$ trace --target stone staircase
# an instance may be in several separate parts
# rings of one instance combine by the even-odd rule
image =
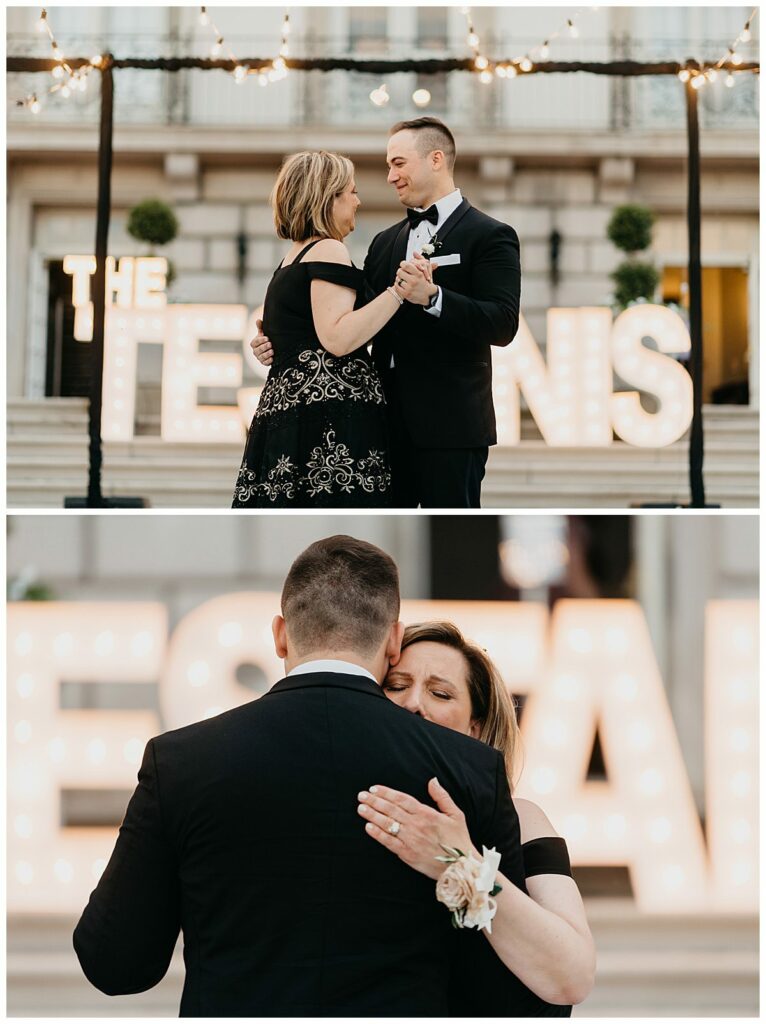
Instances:
[[[754,918],[722,917],[649,917],[638,914],[631,900],[593,899],[585,903],[598,950],[597,982],[592,993],[574,1012],[576,1017],[758,1017],[758,921]],[[7,1015],[26,1017],[118,1017],[177,1016],[183,979],[180,942],[166,977],[156,988],[138,995],[110,998],[93,989],[82,975],[70,942],[75,919],[58,916],[10,916],[8,927],[7,950]]]
[[[607,449],[549,448],[540,438],[530,417],[523,418],[521,445],[492,448],[483,489],[483,506],[490,508],[562,507],[579,508],[601,507],[622,508],[644,503],[686,503],[689,499],[687,440],[661,449],[642,449],[616,442]],[[65,496],[84,495],[87,483],[87,400],[81,399],[8,400],[7,457],[7,495],[9,507],[61,507]],[[104,495],[141,496],[154,507],[228,508],[242,452],[242,445],[163,443],[158,437],[143,435],[130,442],[104,444],[103,487]],[[759,411],[745,407],[705,406],[705,476],[707,500],[727,508],[759,506]]]

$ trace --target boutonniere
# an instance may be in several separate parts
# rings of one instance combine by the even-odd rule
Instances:
[[[421,254],[429,258],[442,247],[442,243],[438,238],[437,233],[434,233],[426,244],[421,247]]]

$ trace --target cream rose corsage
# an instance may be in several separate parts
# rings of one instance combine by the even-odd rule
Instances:
[[[448,866],[437,881],[436,896],[452,913],[453,927],[486,929],[491,935],[491,923],[498,906],[494,898],[502,889],[495,881],[501,858],[494,848],[490,850],[482,846],[482,860],[477,859],[472,853],[467,855],[456,848],[443,847],[446,855],[435,858]]]

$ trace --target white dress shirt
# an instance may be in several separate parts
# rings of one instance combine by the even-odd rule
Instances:
[[[433,235],[437,234],[448,218],[452,215],[462,202],[462,195],[460,189],[455,189],[454,191],[443,197],[435,203],[439,217],[435,225],[428,221],[422,221],[414,228],[410,229],[406,253],[406,260],[412,260],[414,251],[420,251],[421,247],[427,243]],[[437,296],[432,305],[426,308],[426,312],[435,316],[439,316],[442,308],[442,290],[438,288]],[[438,254],[434,254],[433,258],[438,262]],[[424,208],[415,208],[419,211]]]
[[[314,673],[336,673],[354,675],[364,675],[378,685],[378,680],[366,669],[357,664],[342,660],[328,659],[319,659],[300,664],[287,673],[287,677],[303,674]]]

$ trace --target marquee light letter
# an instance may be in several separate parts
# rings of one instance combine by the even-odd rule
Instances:
[[[64,258],[63,269],[66,274],[72,275],[72,302],[75,309],[75,315],[73,332],[75,340],[82,341],[91,341],[93,326],[93,307],[90,301],[90,277],[96,272],[96,260],[94,256],[69,255]]]
[[[521,317],[519,331],[511,345],[496,357],[494,394],[501,426],[500,444],[518,444],[520,439],[519,387],[523,392],[530,410],[546,442],[558,446],[604,446],[612,443],[608,401],[611,390],[610,346],[611,312],[607,307],[583,307],[578,309],[549,309],[547,316],[547,367],[525,320]]]
[[[167,303],[167,297],[165,293],[167,270],[167,259],[160,257],[141,257],[136,260],[135,275],[135,304],[138,308],[147,309],[157,309],[165,307]]]
[[[134,284],[136,259],[129,257],[124,257],[119,260],[119,270],[116,265],[113,257],[107,257],[106,300],[108,306],[114,305],[123,310],[130,310],[134,304]]]
[[[166,326],[164,313],[136,310],[122,310],[114,306],[106,312],[104,358],[102,420],[102,438],[111,441],[124,441],[132,439],[134,430],[138,343],[143,342],[163,344]]]
[[[691,348],[689,333],[681,317],[670,308],[649,304],[641,304],[629,308],[620,314],[614,322],[612,334],[614,369],[623,380],[656,397],[661,405],[657,413],[648,413],[643,408],[637,391],[615,393],[611,399],[613,424],[616,433],[625,441],[636,446],[661,447],[677,441],[688,430],[692,417],[692,380],[684,367],[667,353],[688,353]],[[644,336],[654,338],[660,352],[649,350],[641,343]]]
[[[166,331],[163,357],[161,427],[162,439],[168,441],[241,442],[244,436],[242,420],[238,406],[202,406],[198,404],[197,388],[204,386],[238,388],[242,381],[242,359],[239,354],[199,353],[199,340],[206,339],[241,341],[246,323],[246,307],[238,305],[203,306],[199,305],[171,306],[165,309]]]
[[[284,676],[283,665],[275,653],[271,629],[272,619],[281,611],[278,594],[248,593],[230,594],[207,601],[186,615],[175,629],[169,648],[165,680],[161,695],[161,709],[167,728],[173,729],[216,715],[253,699],[254,693],[237,682],[235,672],[240,664],[255,664],[264,671],[267,689]]]
[[[708,847],[712,878],[711,885],[716,908],[724,912],[758,912],[758,848],[758,690],[759,630],[757,601],[714,601],[706,607],[705,660],[705,763]]]
[[[525,766],[517,793],[541,804],[555,826],[567,840],[575,863],[587,865],[629,865],[637,904],[643,912],[698,912],[708,903],[705,850],[698,816],[642,611],[634,601],[564,600],[556,604],[552,622],[552,660],[546,685],[530,696],[524,715]],[[587,764],[598,725],[606,766],[608,782],[586,782]]]
[[[161,604],[31,603],[8,604],[8,635],[8,878],[7,899],[9,911],[68,912],[78,910],[98,879],[117,835],[114,828],[61,827],[59,790],[70,788],[115,788],[133,791],[146,740],[160,730],[156,715],[149,711],[61,709],[59,693],[62,682],[118,683],[152,683],[159,678],[166,643],[167,615]]]

